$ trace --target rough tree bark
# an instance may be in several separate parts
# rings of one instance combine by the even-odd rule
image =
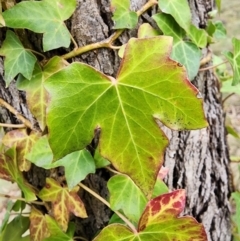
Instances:
[[[209,127],[205,129],[195,131],[183,132],[172,131],[166,128],[164,130],[171,141],[165,155],[165,166],[169,167],[170,171],[166,181],[170,189],[185,188],[187,192],[187,202],[185,214],[191,214],[199,221],[203,223],[208,235],[209,241],[227,241],[231,240],[230,218],[230,209],[228,199],[230,194],[228,164],[229,159],[225,135],[224,120],[217,79],[210,70],[200,73],[195,79],[194,84],[199,88],[204,100],[204,108],[209,125]],[[109,37],[113,32],[113,24],[111,17],[110,5],[109,0],[77,0],[78,6],[73,16],[67,23],[72,34],[79,46],[81,46],[102,40]],[[75,219],[77,226],[77,235],[84,236],[88,241],[92,239],[98,230],[102,229],[107,223],[112,212],[96,199],[83,192],[81,195],[86,205],[89,218],[85,219]],[[108,75],[115,75],[120,62],[116,52],[108,49],[98,49],[75,58],[74,61],[80,61],[88,63]],[[0,64],[0,97],[4,99],[21,113],[23,113],[33,124],[35,121],[28,109],[25,99],[24,93],[16,90],[14,82],[6,90],[3,78],[3,63],[1,59]],[[202,28],[206,27],[207,13],[213,9],[213,0],[188,0],[192,11],[194,24]],[[105,170],[100,170],[94,175],[89,175],[85,183],[102,196],[107,198],[106,182],[110,175]],[[34,166],[26,176],[31,183],[38,187],[42,187],[48,172]],[[3,108],[0,108],[0,121],[6,123],[16,123],[19,121]],[[127,42],[130,37],[136,37],[137,30],[126,31],[115,44],[122,44]],[[139,22],[149,22],[155,26],[150,17],[157,9],[153,9],[143,15]],[[131,0],[133,10],[138,10],[147,0]],[[203,49],[203,58],[207,55],[209,49]],[[4,38],[0,35],[1,43]],[[34,39],[31,44],[35,45]],[[206,66],[211,65],[209,62]]]

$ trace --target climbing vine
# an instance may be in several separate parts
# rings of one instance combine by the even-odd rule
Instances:
[[[204,128],[208,125],[203,112],[201,94],[191,83],[205,60],[201,58],[201,50],[219,36],[223,32],[221,24],[210,21],[207,30],[199,29],[191,23],[191,14],[187,1],[150,0],[136,12],[131,10],[129,0],[111,2],[115,32],[108,39],[81,47],[78,47],[63,21],[70,18],[76,7],[76,0],[43,0],[41,1],[24,1],[9,6],[7,1],[2,1],[2,13],[0,17],[0,23],[6,31],[6,37],[0,49],[0,55],[4,57],[4,76],[7,88],[14,78],[17,88],[26,92],[28,106],[37,121],[37,126],[33,124],[2,99],[0,105],[12,112],[23,124],[17,125],[1,123],[1,126],[14,128],[3,135],[0,159],[0,178],[16,183],[21,190],[23,197],[7,196],[6,211],[1,228],[0,240],[7,240],[14,227],[18,225],[15,240],[49,241],[60,240],[76,240],[74,233],[74,225],[70,220],[70,214],[83,218],[87,217],[86,209],[78,193],[80,188],[96,197],[114,211],[115,222],[108,225],[94,238],[95,241],[110,240],[150,240],[153,234],[157,240],[198,240],[207,240],[203,226],[191,217],[179,217],[185,206],[185,190],[177,190],[170,192],[162,180],[164,175],[163,160],[164,153],[169,141],[157,121],[174,130],[190,130]],[[122,60],[116,76],[109,76],[86,64],[78,62],[68,62],[69,59],[99,48],[119,49],[119,56]],[[93,173],[99,168],[106,168],[114,173],[107,185],[110,195],[109,201],[105,200],[82,183],[88,174]],[[64,167],[65,173],[64,178],[56,178],[53,174],[46,178],[45,188],[38,190],[29,184],[24,177],[23,172],[28,172],[33,164],[53,172],[58,167]],[[152,17],[158,27],[157,29],[146,23],[138,27],[138,37],[130,39],[124,46],[115,46],[115,41],[127,29],[136,28],[139,16],[157,4],[160,11]],[[28,42],[20,33],[26,29],[43,34],[42,41],[43,52],[28,48]],[[238,52],[225,53],[234,70],[234,84],[238,83]],[[9,217],[12,209],[22,210],[22,203],[28,203],[31,207],[30,215],[19,215],[9,223]],[[74,48],[66,54],[48,59],[45,52],[62,47],[68,48],[72,41]],[[100,133],[98,147],[92,154],[87,147],[91,142],[96,133]],[[38,205],[45,206],[46,213],[37,208]],[[31,234],[22,237],[27,228]],[[238,40],[234,40],[234,45],[239,44]],[[19,203],[17,209],[14,199]]]

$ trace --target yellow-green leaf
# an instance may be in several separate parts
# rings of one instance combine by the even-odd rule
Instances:
[[[56,221],[59,225],[63,231],[66,231],[68,226],[70,212],[74,214],[74,215],[82,218],[86,218],[87,216],[85,208],[83,203],[77,193],[79,189],[78,187],[75,188],[70,191],[66,187],[62,187],[54,180],[50,178],[47,178],[46,181],[45,187],[40,191],[38,196],[44,201],[48,201],[52,202],[52,209],[54,217]]]
[[[105,75],[85,64],[79,63],[74,63],[53,75],[44,83],[51,97],[47,119],[47,123],[49,130],[49,142],[54,154],[54,158],[58,159],[74,151],[83,149],[93,138],[95,128],[101,128],[100,143],[100,149],[101,155],[110,160],[116,169],[129,175],[148,197],[150,197],[161,165],[163,155],[168,142],[166,137],[156,123],[156,118],[170,128],[179,130],[203,128],[207,126],[202,107],[202,100],[197,98],[198,91],[190,82],[183,67],[169,58],[172,46],[172,38],[164,36],[150,38],[138,39],[130,39],[126,47],[125,53],[116,79]]]

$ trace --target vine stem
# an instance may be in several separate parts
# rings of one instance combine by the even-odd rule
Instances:
[[[129,227],[133,232],[135,234],[139,233],[138,232],[134,225],[123,215],[119,212],[111,209],[110,204],[109,202],[108,202],[95,192],[83,184],[84,183],[79,183],[78,185],[88,192],[103,203],[107,206],[119,216]]]
[[[16,110],[10,105],[1,98],[0,99],[0,106],[2,106],[9,110],[12,113],[20,120],[22,121],[24,125],[31,129],[33,129],[31,122],[24,117]]]
[[[25,49],[31,52],[36,54],[37,55],[41,56],[43,59],[44,60],[46,60],[46,57],[42,54],[41,53],[31,49],[27,49],[27,48]]]
[[[230,61],[227,60],[223,61],[223,62],[213,66],[211,66],[204,68],[200,68],[199,71],[204,71],[208,70],[213,69],[219,66],[229,62]]]
[[[222,103],[223,105],[226,101],[228,99],[236,93],[232,93],[230,94],[223,99]]]
[[[89,51],[96,49],[103,48],[107,48],[116,49],[116,46],[113,46],[113,42],[123,33],[125,29],[120,29],[118,30],[108,38],[100,42],[94,43],[77,48],[76,48],[72,51],[66,54],[61,56],[63,58],[66,60],[77,56]],[[136,12],[138,17],[140,16],[146,11],[153,6],[157,4],[158,4],[157,0],[149,0],[141,9]]]
[[[0,197],[2,197],[14,200],[22,201],[26,203],[30,203],[38,205],[42,205],[45,206],[45,204],[43,202],[35,201],[28,202],[26,199],[20,197],[8,196],[10,195],[0,193]]]
[[[12,124],[4,123],[0,123],[1,128],[2,127],[13,128],[24,128],[27,127],[23,124]]]

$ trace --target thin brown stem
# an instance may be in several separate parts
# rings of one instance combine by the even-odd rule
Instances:
[[[2,127],[13,128],[25,128],[27,127],[23,124],[12,124],[4,123],[0,123],[1,128]]]
[[[227,60],[223,62],[213,66],[211,66],[204,68],[199,69],[199,71],[204,71],[208,70],[213,69],[228,62],[228,60]]]
[[[29,51],[30,51],[35,54],[40,56],[44,59],[42,60],[46,60],[46,57],[42,54],[34,50],[30,49],[25,49]]]
[[[0,197],[3,197],[9,199],[15,200],[22,201],[26,203],[40,205],[46,205],[42,202],[38,201],[33,201],[29,202],[25,199],[21,197],[8,196],[10,195],[0,193]]]
[[[109,203],[99,195],[95,192],[83,184],[81,183],[78,184],[78,185],[88,192],[103,203],[111,209],[110,204],[111,203]],[[113,210],[111,211],[113,211],[126,223],[133,232],[133,233],[137,234],[138,233],[136,228],[135,227],[124,215],[117,211]]]
[[[158,1],[156,0],[149,0],[141,9],[137,11],[137,15],[140,16],[146,11],[150,8],[153,7],[153,6],[158,4]]]
[[[105,168],[113,173],[117,174],[121,174],[121,173],[111,168],[111,167],[108,166],[106,167]]]
[[[6,108],[7,109],[13,114],[27,127],[31,129],[33,129],[33,127],[30,121],[28,120],[24,117],[16,110],[10,105],[2,99],[0,97],[0,105]]]
[[[222,100],[222,104],[224,104],[226,101],[228,99],[236,93],[232,93],[227,96]]]

